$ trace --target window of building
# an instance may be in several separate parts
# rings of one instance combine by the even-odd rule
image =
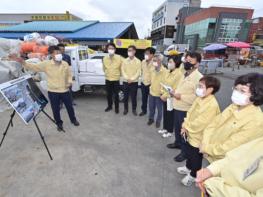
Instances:
[[[165,18],[164,16],[163,20],[164,26],[165,24]]]
[[[242,19],[232,18],[224,18],[222,21],[220,28],[218,41],[227,42],[231,42],[237,40],[238,40],[243,21]]]

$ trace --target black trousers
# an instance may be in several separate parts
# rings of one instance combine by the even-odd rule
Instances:
[[[107,97],[108,107],[112,108],[113,102],[113,96],[114,98],[115,109],[119,109],[119,92],[120,88],[119,81],[112,81],[106,80],[106,87]]]
[[[192,146],[187,142],[186,141],[185,148],[185,152],[187,160],[186,161],[186,167],[192,172],[189,174],[193,177],[197,177],[196,176],[197,171],[201,169],[202,168],[202,164],[203,154],[199,152],[199,148],[194,147]]]
[[[150,85],[146,86],[142,83],[141,85],[142,101],[141,109],[143,113],[144,112],[146,115],[147,111],[147,106],[148,102],[149,90]]]
[[[187,112],[185,111],[174,110],[174,125],[175,139],[175,143],[181,146],[181,153],[184,154],[185,152],[185,142],[181,135],[181,131],[182,125],[184,121],[184,119],[186,116]]]
[[[55,119],[57,125],[62,125],[63,123],[62,119],[61,121],[60,110],[60,105],[61,101],[63,102],[66,108],[71,122],[77,121],[76,120],[74,109],[72,103],[72,98],[70,93],[69,91],[64,93],[48,92],[48,97],[49,97],[52,110],[54,119]]]
[[[133,111],[136,110],[137,106],[137,96],[138,84],[139,83],[135,82],[129,84],[126,82],[123,83],[124,93],[124,109],[127,110],[128,110],[129,95],[130,97],[131,95],[132,105],[132,109]]]
[[[174,110],[170,111],[167,110],[167,102],[163,102],[163,129],[167,130],[169,133],[173,133],[174,125]]]

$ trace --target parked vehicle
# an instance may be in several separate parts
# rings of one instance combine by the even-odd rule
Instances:
[[[98,53],[89,55],[88,52],[88,47],[86,46],[69,46],[71,47],[66,47],[66,53],[71,56],[71,61],[72,69],[74,80],[72,88],[72,91],[76,92],[80,90],[88,91],[92,91],[96,86],[104,86],[105,84],[105,76],[103,70],[102,58],[107,54],[103,53]]]
[[[106,53],[100,53],[88,54],[88,47],[86,46],[73,46],[69,47],[66,47],[65,51],[71,58],[71,62],[74,81],[73,82],[72,89],[73,93],[81,90],[85,92],[93,92],[98,89],[104,89],[105,87],[105,75],[103,69],[103,57],[108,54]],[[124,96],[122,90],[122,85],[119,93],[120,102],[121,101],[122,101]]]

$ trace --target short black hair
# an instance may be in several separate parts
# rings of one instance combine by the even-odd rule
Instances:
[[[60,43],[56,46],[65,48],[65,45],[62,43]]]
[[[106,45],[106,49],[110,48],[108,47],[111,46],[115,48],[113,49],[116,49],[116,45],[113,43],[109,43]]]
[[[156,49],[152,47],[147,47],[145,50],[146,53],[148,50],[149,53],[154,55],[156,53]]]
[[[220,80],[212,76],[207,75],[207,76],[202,77],[199,81],[201,82],[205,82],[204,83],[207,89],[208,88],[213,88],[212,94],[214,94],[218,92],[220,88],[221,84]]]
[[[60,51],[60,50],[58,46],[49,46],[48,50],[49,54],[51,54],[55,51],[58,50],[56,51]]]
[[[128,49],[132,48],[132,49],[136,51],[136,46],[135,45],[132,45],[128,46]]]
[[[234,85],[236,86],[240,84],[241,85],[248,85],[250,89],[251,95],[250,100],[255,106],[259,106],[263,104],[263,74],[255,73],[248,73],[248,74],[240,76],[236,79]]]
[[[196,52],[190,52],[192,53],[188,53],[188,56],[197,60],[198,63],[200,63],[202,59],[202,57],[200,53]]]
[[[174,56],[169,56],[168,58],[168,62],[171,58],[175,63],[176,68],[179,68],[182,62],[181,59],[182,56],[180,55],[172,55]]]

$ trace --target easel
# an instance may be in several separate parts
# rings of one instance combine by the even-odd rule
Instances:
[[[33,121],[39,134],[44,145],[50,158],[50,160],[54,160],[53,159],[49,150],[45,141],[44,136],[43,136],[39,127],[37,123],[36,118],[37,117],[36,115],[33,119]],[[5,131],[3,134],[3,135],[2,139],[0,143],[0,147],[1,147],[3,142],[10,127],[10,126],[13,127],[13,119],[16,113],[15,109],[11,115],[10,114],[10,119]],[[42,113],[45,114],[55,125],[55,120],[50,117],[44,110],[43,108],[40,112],[44,112]],[[65,132],[64,129],[63,132]]]

